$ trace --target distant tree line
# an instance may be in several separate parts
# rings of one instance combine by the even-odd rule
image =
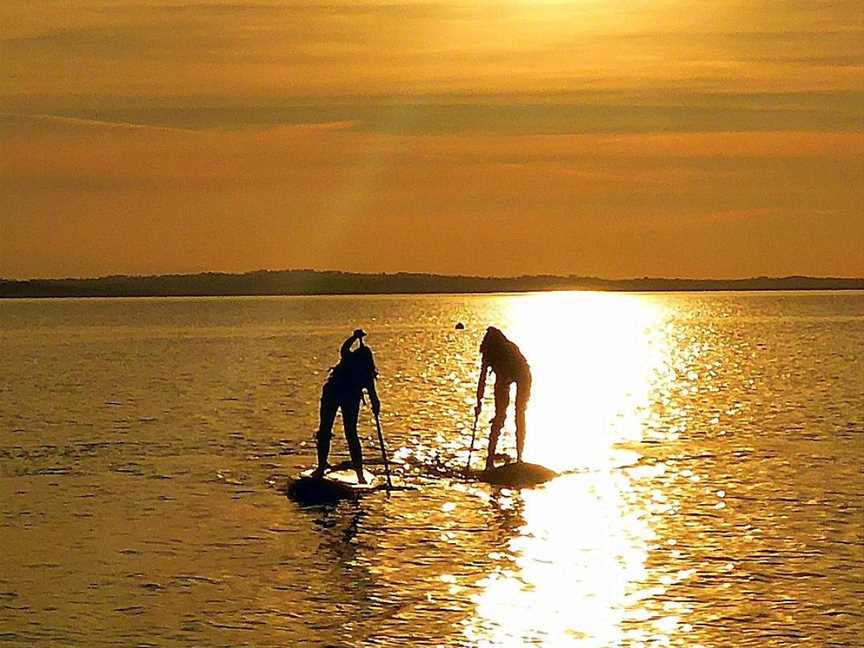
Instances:
[[[864,290],[864,279],[791,276],[782,278],[764,277],[730,280],[643,278],[614,280],[591,277],[543,275],[511,277],[454,276],[414,273],[374,274],[305,270],[259,271],[240,274],[218,273],[181,274],[150,276],[112,276],[84,279],[0,280],[0,298],[84,297],[208,296],[275,295],[399,294],[519,292],[561,290],[637,291],[802,290]]]

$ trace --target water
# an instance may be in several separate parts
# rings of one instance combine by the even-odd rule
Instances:
[[[864,293],[658,294],[547,293],[523,295],[0,301],[0,639],[8,645],[62,646],[859,646],[864,645],[864,475]],[[318,391],[341,342],[356,325],[366,329],[379,366],[385,435],[404,481],[419,488],[326,508],[302,508],[280,494],[286,478],[313,463]],[[467,458],[480,337],[488,324],[500,325],[523,349],[535,374],[525,457],[566,473],[542,488],[521,492],[430,476],[412,467],[437,460],[458,467]],[[361,414],[366,456],[377,456],[369,409]],[[502,438],[504,451],[513,452],[512,411]],[[492,406],[486,402],[479,434],[485,443]],[[338,427],[335,450],[346,453]]]

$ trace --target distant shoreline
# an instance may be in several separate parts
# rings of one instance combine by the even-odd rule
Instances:
[[[544,275],[513,277],[486,277],[413,273],[373,274],[304,270],[258,271],[237,274],[221,273],[178,274],[143,276],[112,276],[84,279],[60,279],[0,280],[0,298],[163,297],[228,296],[331,295],[433,294],[497,293],[572,290],[622,292],[668,292],[864,290],[864,278],[842,278],[797,276],[781,277],[758,277],[743,279],[677,279],[659,278],[605,279],[593,277]]]

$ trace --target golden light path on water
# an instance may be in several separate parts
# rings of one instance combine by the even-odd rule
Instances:
[[[0,398],[0,471],[4,482],[0,545],[10,548],[0,570],[0,627],[13,645],[309,646],[473,648],[477,646],[581,646],[587,648],[669,646],[858,646],[862,632],[862,433],[864,429],[864,293],[801,293],[484,295],[122,300],[14,300],[0,308],[0,337],[10,342],[0,360],[9,398]],[[380,371],[383,428],[394,477],[408,488],[322,507],[284,498],[287,481],[314,463],[320,389],[339,344],[358,321],[368,328]],[[527,459],[554,467],[563,474],[537,489],[511,490],[476,481],[464,475],[471,437],[480,340],[487,325],[498,325],[522,347],[534,370],[534,395],[529,404]],[[361,426],[371,470],[379,473],[377,427],[367,406]],[[488,389],[471,465],[483,466],[493,400]],[[514,455],[512,407],[500,450]],[[341,424],[334,429],[335,457],[347,457]]]
[[[654,538],[646,497],[663,508],[664,493],[637,493],[634,482],[642,468],[622,469],[638,462],[638,454],[619,446],[641,440],[643,420],[650,408],[652,389],[673,378],[666,356],[663,302],[642,296],[594,293],[557,293],[530,295],[509,300],[501,324],[510,338],[518,343],[531,364],[534,381],[528,416],[526,459],[567,473],[538,490],[525,490],[510,502],[505,496],[498,506],[518,506],[524,523],[508,544],[513,566],[488,575],[476,600],[476,615],[466,629],[467,639],[480,646],[639,645],[643,640],[657,646],[679,629],[675,615],[659,616],[640,607],[640,600],[657,593],[644,585],[649,544]],[[512,410],[503,437],[512,441]],[[628,630],[626,620],[641,621]]]

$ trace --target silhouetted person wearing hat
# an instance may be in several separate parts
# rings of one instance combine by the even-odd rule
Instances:
[[[516,435],[517,461],[522,462],[525,434],[525,417],[527,405],[530,395],[532,378],[529,365],[517,345],[508,339],[503,332],[494,327],[489,327],[482,341],[480,348],[482,363],[477,392],[477,402],[474,415],[479,416],[481,410],[487,374],[490,369],[495,373],[495,414],[492,420],[486,466],[487,470],[494,468],[494,456],[500,432],[504,424],[510,397],[510,385],[515,382],[517,387],[516,396]]]
[[[314,475],[322,476],[329,466],[327,460],[333,435],[332,430],[338,408],[341,409],[345,434],[353,467],[357,474],[359,483],[366,483],[363,473],[363,464],[362,451],[357,429],[360,405],[363,398],[363,389],[368,392],[373,412],[377,416],[380,412],[380,403],[375,386],[377,373],[372,352],[362,341],[366,334],[359,328],[341,346],[339,363],[330,369],[330,374],[322,389],[320,408],[320,424],[316,435],[318,464]],[[358,348],[351,350],[355,341],[359,342]]]

